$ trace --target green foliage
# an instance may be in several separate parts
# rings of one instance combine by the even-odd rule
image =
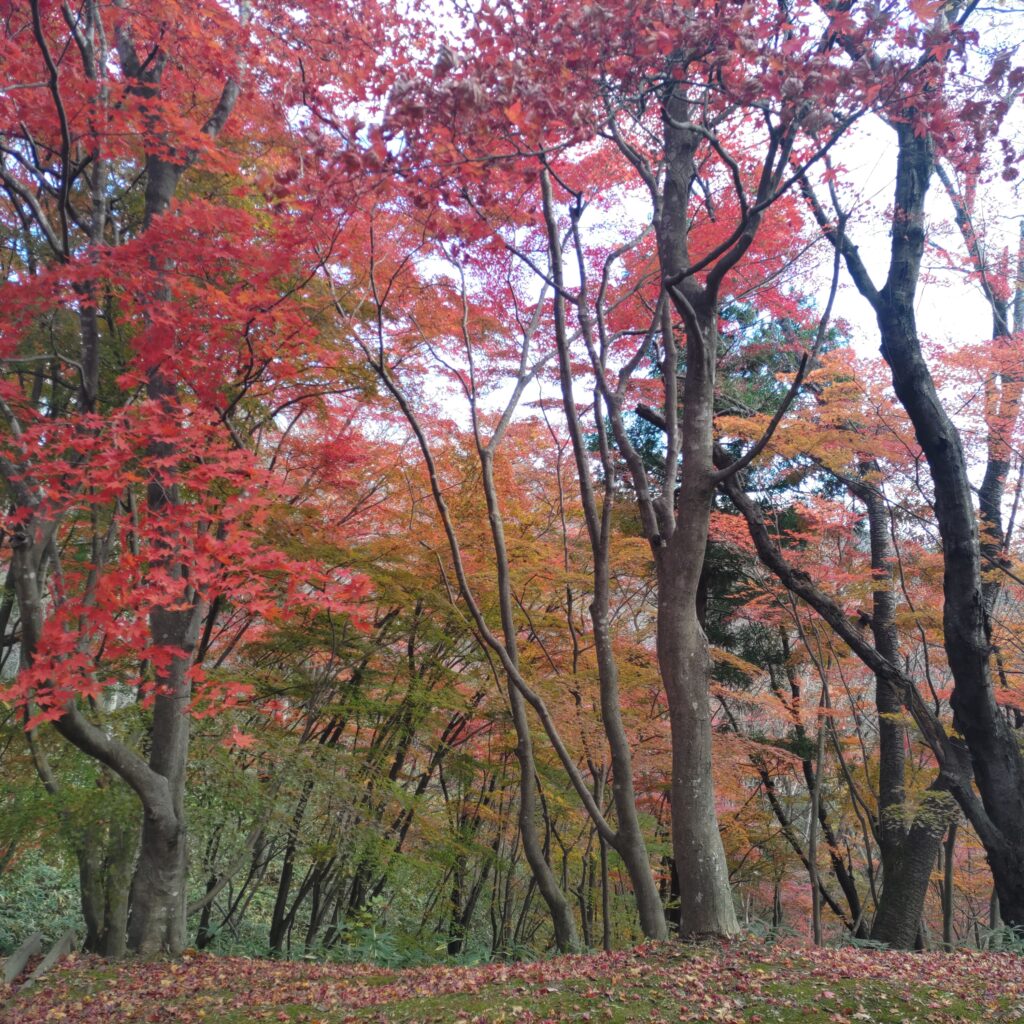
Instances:
[[[45,860],[36,855],[26,855],[0,876],[0,956],[9,955],[35,931],[41,931],[46,939],[53,941],[69,928],[73,928],[80,936],[83,932],[79,900],[77,875],[72,864],[64,863],[51,856]]]

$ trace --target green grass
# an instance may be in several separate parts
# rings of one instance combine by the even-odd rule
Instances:
[[[390,971],[371,966],[344,966],[194,955],[175,962],[129,962],[113,965],[85,957],[70,961],[33,990],[9,991],[0,1012],[1,1024],[89,1024],[257,1024],[261,1022],[311,1024],[540,1024],[708,1021],[729,1024],[931,1024],[1019,1024],[1024,1021],[1024,960],[1013,954],[905,954],[849,949],[810,949],[745,941],[723,946],[689,947],[671,943],[606,955],[560,957],[540,962]]]

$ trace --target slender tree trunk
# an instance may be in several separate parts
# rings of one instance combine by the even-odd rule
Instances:
[[[447,955],[456,956],[463,952],[465,941],[465,930],[462,924],[461,916],[463,897],[463,887],[465,868],[465,858],[460,857],[453,870],[453,878],[449,898],[450,913],[447,946]]]
[[[602,947],[605,952],[610,952],[612,948],[612,923],[610,919],[609,879],[608,870],[608,852],[606,840],[599,833],[601,910],[602,916]]]
[[[524,700],[513,685],[509,685],[508,692],[517,739],[516,755],[519,766],[519,809],[518,822],[525,855],[538,889],[550,912],[557,948],[561,951],[576,950],[579,944],[573,912],[548,862],[537,828],[536,772],[531,734]]]
[[[622,718],[618,670],[610,624],[610,565],[613,513],[616,484],[616,465],[611,453],[600,383],[594,390],[594,418],[604,479],[602,502],[599,508],[590,465],[591,454],[585,441],[573,391],[573,378],[563,295],[562,250],[558,226],[555,221],[549,175],[542,177],[544,207],[553,279],[557,285],[554,300],[555,326],[563,407],[571,438],[593,562],[593,598],[589,608],[598,670],[601,718],[611,757],[611,783],[618,828],[612,846],[623,860],[630,877],[642,929],[648,938],[662,940],[668,937],[667,925],[637,810],[630,743]],[[584,279],[577,308],[590,350],[595,353],[594,327],[588,309],[589,300]],[[603,377],[607,370],[600,356],[595,371]],[[574,230],[574,240],[579,247],[579,235]]]
[[[614,847],[625,865],[631,881],[642,930],[649,939],[662,940],[668,936],[664,910],[652,872],[647,845],[640,827],[634,787],[631,749],[619,707],[618,673],[614,658],[608,621],[607,594],[608,554],[605,550],[601,576],[596,585],[598,592],[591,607],[595,646],[598,654],[602,720],[609,743],[612,764],[611,785],[618,826]]]
[[[700,140],[698,133],[684,126],[692,113],[683,89],[672,86],[665,100],[665,178],[660,207],[655,216],[660,266],[665,280],[682,280],[667,291],[685,326],[685,374],[680,397],[677,378],[681,370],[671,315],[666,304],[661,333],[664,356],[661,367],[666,396],[664,409],[669,458],[658,520],[662,530],[650,537],[658,580],[657,645],[660,672],[669,706],[672,753],[671,797],[673,854],[681,881],[679,930],[682,937],[729,936],[738,931],[725,854],[718,826],[712,770],[712,737],[710,704],[711,662],[708,641],[699,619],[698,591],[706,550],[715,480],[713,461],[715,387],[718,353],[718,284],[727,264],[718,264],[703,287],[689,275],[690,192],[697,175],[695,156]],[[748,226],[750,241],[758,224],[753,218]]]
[[[907,819],[905,784],[906,726],[902,723],[903,701],[893,682],[876,673],[875,692],[879,734],[879,793],[877,831],[883,870],[883,885],[871,931],[871,939],[898,949],[913,949],[932,871],[948,814],[949,797],[933,784],[911,821]],[[868,509],[872,570],[876,579],[873,597],[872,631],[876,649],[891,664],[899,663],[899,645],[896,624],[896,600],[892,579],[895,558],[890,535],[890,521],[883,497],[875,488],[860,486],[852,488]]]
[[[519,765],[519,825],[526,857],[539,891],[550,911],[556,944],[560,951],[569,951],[578,948],[579,941],[572,909],[551,869],[537,830],[537,777],[530,726],[524,698],[510,678],[507,688],[513,724],[517,739],[516,754]],[[505,647],[512,665],[518,670],[518,646],[513,612],[509,564],[503,523],[493,478],[493,454],[481,445],[479,452],[498,575],[499,602]]]
[[[299,835],[309,797],[314,784],[308,779],[304,784],[289,826],[288,835],[270,926],[268,943],[271,953],[282,953],[286,929],[285,928],[289,895],[294,874],[294,867]]]
[[[994,887],[990,896],[989,917],[989,928],[991,933],[988,945],[988,949],[999,949],[1002,945],[1002,935],[1000,934],[1003,924],[1000,913],[998,898]]]
[[[814,778],[811,794],[811,808],[808,839],[808,859],[812,901],[812,938],[815,945],[822,945],[821,899],[817,859],[819,818],[821,809],[821,783],[824,765],[825,741],[825,725],[824,718],[820,716],[818,724]],[[824,695],[819,709],[824,710]]]
[[[954,821],[949,827],[943,849],[943,877],[942,910],[943,948],[948,952],[952,951],[954,943],[953,931],[955,846],[958,826]]]

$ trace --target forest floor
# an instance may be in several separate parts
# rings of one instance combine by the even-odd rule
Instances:
[[[249,1024],[253,1022],[431,1024],[531,1024],[573,1022],[657,1022],[699,1021],[752,1024],[861,1024],[947,1024],[951,1022],[1002,1024],[1024,1021],[1024,957],[1007,953],[906,954],[852,949],[809,949],[745,941],[719,946],[690,947],[671,943],[612,954],[565,956],[539,962],[392,971],[368,965],[351,966],[224,957],[196,953],[174,962],[127,962],[115,965],[85,956],[71,958],[31,989],[0,992],[0,1023],[9,1024],[100,1022],[104,1024]]]

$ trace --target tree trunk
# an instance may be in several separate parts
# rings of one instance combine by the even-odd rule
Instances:
[[[812,937],[814,944],[820,946],[823,940],[821,914],[821,900],[817,859],[819,818],[821,810],[821,783],[824,764],[825,742],[825,726],[823,714],[819,718],[816,742],[816,753],[813,782],[811,789],[811,805],[808,840],[808,860],[812,900]],[[820,708],[823,712],[825,705],[823,693]]]
[[[176,816],[161,817],[145,814],[139,856],[132,884],[131,907],[127,944],[133,952],[149,956],[165,952],[177,954],[186,946],[186,898],[187,866],[186,833],[184,825]]]
[[[294,866],[299,835],[308,800],[313,788],[313,780],[305,780],[303,787],[289,826],[284,856],[270,927],[268,944],[271,952],[279,953],[283,950],[289,893],[294,874]]]
[[[131,877],[138,843],[137,819],[128,823],[112,821],[106,827],[88,831],[76,852],[79,868],[81,902],[86,931],[83,946],[85,951],[110,958],[119,958],[125,954]]]
[[[1001,918],[997,894],[996,894],[994,887],[990,897],[989,914],[989,923],[990,935],[988,945],[989,950],[997,949],[1001,947],[1003,937],[1001,933],[1003,927],[1003,923]]]
[[[947,813],[946,808],[933,808],[931,814],[921,813],[899,840],[893,843],[883,842],[881,849],[883,869],[883,885],[870,935],[872,939],[895,949],[914,949],[917,943],[920,921],[937,852],[936,830],[941,840],[943,822]]]
[[[871,938],[897,949],[914,949],[931,875],[948,815],[947,796],[938,792],[939,785],[932,786],[912,820],[907,821],[905,783],[905,727],[902,723],[903,704],[900,693],[892,681],[876,673],[875,693],[879,735],[879,792],[877,830],[883,870],[883,885],[871,931]],[[890,518],[882,495],[872,486],[853,489],[868,509],[872,569],[876,580],[873,596],[872,632],[877,651],[891,664],[899,663],[899,645],[896,624],[896,600],[892,579],[895,558],[890,535]]]
[[[606,952],[612,952],[612,935],[610,915],[610,903],[607,842],[599,832],[600,873],[601,910],[602,916],[602,949]]]
[[[510,675],[507,688],[512,719],[517,739],[516,754],[519,765],[519,825],[525,855],[538,888],[550,911],[557,949],[564,952],[578,949],[579,941],[572,909],[551,869],[537,831],[536,814],[537,779],[531,733],[525,700]],[[493,453],[480,445],[479,453],[498,576],[499,603],[505,648],[513,668],[518,671],[518,644],[512,605],[510,570],[502,517],[493,478]]]
[[[680,879],[679,934],[684,937],[727,936],[738,932],[723,844],[718,827],[712,771],[712,736],[709,691],[711,668],[707,639],[696,617],[696,584],[703,555],[701,547],[697,565],[681,565],[682,545],[676,544],[662,551],[658,560],[657,651],[661,675],[669,703],[672,753],[671,800],[673,857]]]
[[[946,840],[943,846],[943,869],[942,912],[943,948],[948,952],[953,951],[954,869],[955,865],[954,856],[958,824],[954,821],[949,827]]]
[[[447,954],[452,957],[460,955],[464,951],[466,935],[466,929],[463,922],[462,912],[464,879],[466,867],[466,858],[460,856],[454,868],[452,885],[449,897],[450,914],[447,945]]]
[[[602,502],[599,508],[591,468],[592,456],[582,430],[573,389],[573,376],[563,297],[562,251],[559,230],[554,218],[550,181],[546,173],[542,179],[543,197],[553,278],[557,287],[554,300],[555,332],[558,349],[560,385],[567,425],[570,432],[593,563],[593,598],[589,609],[593,632],[599,684],[601,718],[611,757],[611,783],[618,828],[613,842],[602,838],[619,853],[630,876],[642,930],[649,939],[664,940],[668,935],[667,923],[638,816],[633,775],[632,751],[622,718],[618,668],[610,625],[610,564],[613,514],[616,486],[616,460],[612,457],[600,384],[595,388],[593,413],[604,479]],[[595,351],[593,324],[588,310],[585,280],[577,307],[590,351]],[[607,368],[600,360],[594,370],[603,379]],[[612,402],[608,411],[617,417],[619,411]]]
[[[530,728],[523,698],[511,683],[508,688],[513,721],[517,736],[516,755],[519,766],[519,826],[525,855],[538,889],[550,912],[557,949],[561,951],[574,951],[580,946],[571,906],[560,888],[546,857],[537,829],[536,772]]]
[[[867,281],[857,283],[873,300],[881,336],[881,353],[890,367],[895,393],[909,416],[929,467],[935,491],[935,509],[944,555],[943,606],[944,645],[954,684],[951,701],[956,729],[966,740],[985,818],[970,804],[964,807],[985,847],[1004,916],[1010,926],[1024,926],[1024,760],[1016,736],[996,702],[990,670],[990,625],[982,575],[982,554],[972,488],[960,435],[941,402],[920,348],[913,306],[924,243],[924,202],[933,168],[932,143],[927,136],[916,135],[912,123],[900,123],[896,128],[899,141],[891,265],[885,286],[876,293]]]
[[[608,739],[612,765],[611,780],[612,792],[618,825],[614,848],[621,858],[629,875],[642,929],[647,938],[664,941],[668,936],[664,910],[653,875],[646,843],[639,823],[633,777],[632,756],[619,705],[618,674],[608,627],[607,594],[606,589],[602,600],[596,596],[591,611],[601,691],[602,722]],[[607,584],[607,561],[603,569]]]
[[[689,273],[690,192],[697,175],[695,156],[700,134],[684,127],[691,113],[683,88],[672,86],[665,98],[665,176],[660,206],[655,215],[659,261],[664,281],[680,281],[666,290],[685,327],[685,369],[681,397],[677,383],[681,368],[670,309],[666,304],[661,329],[667,443],[666,476],[658,517],[660,532],[649,536],[656,564],[658,586],[657,647],[660,671],[669,706],[672,753],[671,795],[673,854],[681,880],[679,932],[682,937],[729,936],[738,931],[723,844],[718,828],[712,767],[712,738],[710,700],[711,662],[707,638],[699,620],[698,591],[705,557],[715,479],[713,460],[715,384],[718,354],[718,287],[733,255],[738,259],[758,225],[754,217],[747,226],[751,236],[713,268],[702,286]]]

